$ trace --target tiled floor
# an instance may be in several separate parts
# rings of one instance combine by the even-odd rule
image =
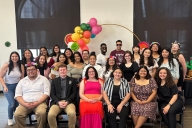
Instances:
[[[14,126],[8,126],[7,123],[7,101],[4,96],[3,93],[0,93],[0,128],[16,128],[15,124]],[[184,114],[184,128],[192,128],[192,103],[189,104],[184,106],[186,107]],[[65,125],[59,125],[59,128],[67,128],[67,126]],[[156,122],[155,124],[155,128],[159,128],[159,123]],[[29,127],[25,127],[28,128],[35,128],[35,126],[27,126]],[[167,128],[164,124],[162,128]],[[147,127],[141,127],[144,128],[150,128],[149,126]],[[131,128],[130,124],[128,128]],[[46,127],[48,128],[48,126]]]

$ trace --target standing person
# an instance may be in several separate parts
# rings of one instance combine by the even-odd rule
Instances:
[[[115,68],[116,70],[117,66],[116,61],[114,56],[109,56],[109,58],[107,58],[106,66],[103,68],[104,73],[103,74],[104,81],[106,81],[111,75],[111,74],[114,70]]]
[[[100,65],[96,64],[96,57],[95,52],[91,52],[89,58],[89,64],[85,66],[83,70],[82,77],[83,79],[85,77],[85,73],[88,67],[93,66],[97,71],[99,78],[103,79],[103,69]]]
[[[51,56],[50,58],[48,51],[46,47],[42,46],[41,48],[40,46],[40,55],[44,55],[46,58],[47,63],[49,68],[53,65],[55,61],[54,60]],[[36,59],[37,61],[37,58]]]
[[[83,60],[80,53],[77,51],[75,52],[74,53],[74,61],[67,65],[67,69],[68,69],[67,75],[73,78],[75,78],[77,83],[76,82],[77,86],[77,91],[76,106],[76,112],[79,113],[79,99],[80,101],[79,96],[79,86],[80,82],[82,79],[82,74],[85,64],[84,66]]]
[[[8,102],[8,124],[9,126],[13,125],[13,113],[18,105],[18,102],[14,99],[15,91],[17,85],[21,78],[22,79],[24,76],[24,68],[22,64],[21,63],[20,58],[18,53],[14,51],[10,55],[9,62],[4,64],[0,71],[0,81],[3,87],[3,91],[6,98]]]
[[[166,47],[162,49],[162,53],[158,62],[159,67],[167,67],[170,71],[172,75],[174,81],[176,85],[177,85],[179,77],[179,66],[178,61],[174,58],[173,57],[173,53],[172,55],[171,50],[170,48],[166,48]]]
[[[64,53],[60,53],[62,54],[59,54],[57,60],[51,67],[51,74],[50,72],[49,77],[51,80],[55,78],[59,77],[58,66],[62,64],[67,64],[67,58]]]
[[[121,40],[117,40],[116,42],[116,46],[117,48],[110,53],[110,56],[115,56],[116,58],[117,63],[118,67],[122,62],[124,57],[124,51],[121,49],[122,45],[122,41]]]
[[[132,50],[134,59],[135,62],[139,63],[140,61],[140,47],[138,45],[134,45],[136,46],[133,46]]]
[[[67,61],[67,65],[72,62],[74,61],[74,57],[73,52],[70,48],[66,48],[64,52],[64,53],[67,58],[66,57]]]
[[[134,62],[133,53],[132,55],[131,51],[126,51],[125,50],[124,59],[120,66],[119,66],[122,71],[124,75],[124,77],[129,83],[130,81],[137,71],[139,67],[137,63],[138,62]]]
[[[88,65],[89,63],[89,51],[87,50],[83,50],[82,53],[82,57],[85,65]]]
[[[81,81],[83,69],[84,69],[84,65],[83,60],[81,54],[77,51],[75,52],[74,53],[74,59],[72,63],[71,61],[71,63],[67,65],[68,72],[67,75],[74,78],[78,81],[78,83]]]
[[[59,45],[55,45],[52,50],[52,54],[51,52],[50,57],[52,57],[56,63],[57,61],[58,55],[61,53]]]
[[[103,110],[102,99],[102,91],[103,83],[101,79],[99,79],[98,74],[95,68],[91,66],[86,69],[85,78],[80,84],[80,88],[79,92],[80,96],[80,128],[102,128],[102,120],[104,116]]]
[[[156,70],[158,66],[157,62],[153,59],[151,50],[147,48],[145,48],[142,53],[141,56],[141,58],[139,63],[140,67],[142,65],[147,67],[151,76],[154,77],[154,76],[156,72]]]
[[[38,128],[42,128],[45,126],[46,120],[46,114],[47,106],[46,101],[50,94],[50,83],[47,78],[41,75],[38,75],[38,72],[36,63],[31,63],[27,65],[27,76],[21,80],[20,81],[17,86],[16,89],[15,94],[15,98],[19,103],[20,104],[17,108],[14,114],[15,121],[17,126],[17,128],[25,128],[25,122],[27,115],[33,111],[35,113],[38,124],[37,125]]]
[[[102,66],[102,67],[106,65],[106,59],[107,59],[106,55],[107,49],[107,45],[104,43],[103,42],[100,46],[101,53],[97,55],[97,59],[96,63]]]
[[[31,50],[27,49],[26,49],[23,54],[22,57],[21,64],[23,65],[24,69],[24,77],[28,75],[27,74],[25,64],[30,63],[34,61],[34,58],[32,53]]]
[[[156,110],[157,106],[156,97],[157,89],[157,85],[155,81],[150,75],[147,67],[145,66],[140,66],[137,73],[136,72],[135,78],[132,79],[130,83],[131,87],[131,96],[133,100],[132,102],[131,100],[131,113],[135,128],[140,128],[147,119],[149,118],[153,120],[157,119],[156,118]]]
[[[165,67],[161,67],[157,72],[155,78],[156,81],[158,86],[157,92],[158,96],[158,104],[160,112],[160,113],[162,117],[165,122],[166,125],[170,128],[176,128],[176,123],[177,125],[176,118],[176,114],[180,113],[182,110],[183,106],[183,102],[182,98],[178,95],[178,90],[176,85],[173,80],[172,76],[169,70]]]
[[[68,128],[75,128],[76,120],[76,116],[75,105],[74,105],[76,98],[76,81],[74,78],[70,77],[67,76],[67,65],[63,64],[60,64],[58,68],[59,73],[59,77],[52,80],[51,88],[51,92],[50,96],[52,100],[51,101],[51,105],[50,109],[48,113],[48,119],[49,127],[52,128],[57,128],[57,123],[56,118],[58,114],[62,111],[64,111],[67,113],[68,117]]]
[[[116,68],[113,72],[111,77],[105,82],[103,89],[103,96],[105,103],[104,102],[105,113],[106,113],[110,128],[118,128],[117,124],[116,116],[119,115],[120,119],[119,124],[119,128],[126,128],[126,124],[129,112],[129,108],[128,105],[129,105],[128,101],[130,98],[130,90],[129,85],[126,79],[123,78],[123,73],[120,68]]]
[[[161,47],[159,43],[157,42],[152,42],[150,46],[150,50],[152,51],[152,55],[153,59],[155,59],[158,63],[161,53]]]
[[[184,57],[180,52],[180,43],[176,43],[178,42],[176,40],[173,44],[172,42],[172,50],[171,48],[173,55],[173,57],[178,60],[179,66],[179,73],[180,77],[179,77],[177,86],[179,91],[182,91],[182,88],[185,76],[186,76],[187,71],[186,62]]]
[[[50,71],[50,69],[47,64],[46,57],[44,55],[40,55],[37,60],[37,67],[39,71],[40,75],[45,76],[47,78],[48,78]]]

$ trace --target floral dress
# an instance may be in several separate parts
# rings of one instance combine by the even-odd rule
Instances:
[[[146,104],[140,104],[133,100],[132,102],[131,100],[131,115],[136,116],[143,116],[149,118],[153,120],[156,120],[156,111],[157,107],[156,96],[152,101]],[[145,85],[139,85],[135,83],[135,79],[133,78],[130,82],[131,87],[133,88],[133,92],[137,99],[141,101],[146,100],[147,100],[150,95],[152,94],[152,90],[156,90],[158,87],[155,80],[152,77],[149,81],[149,84]]]

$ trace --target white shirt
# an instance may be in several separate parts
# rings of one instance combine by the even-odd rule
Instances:
[[[103,77],[103,69],[100,65],[96,64],[93,66],[97,71],[98,75],[98,77],[102,79]],[[89,64],[85,66],[83,70],[82,77],[83,79],[85,77],[85,73],[87,69],[87,68],[91,66],[90,64]]]
[[[27,76],[21,80],[20,81],[17,86],[16,89],[15,94],[15,98],[19,96],[23,96],[22,97],[25,102],[33,102],[37,101],[45,94],[49,96],[50,94],[50,83],[46,77],[40,75],[39,74],[35,80],[33,80],[33,81],[28,78],[28,76]]]
[[[107,56],[100,53],[100,54],[97,55],[97,59],[96,63],[98,64],[102,64],[100,65],[104,66],[106,65]]]

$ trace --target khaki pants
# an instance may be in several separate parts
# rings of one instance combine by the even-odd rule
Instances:
[[[75,105],[71,103],[72,104],[69,104],[65,107],[67,108],[61,108],[57,105],[52,105],[49,111],[48,115],[48,119],[49,127],[52,128],[57,128],[57,123],[56,118],[59,113],[64,110],[67,114],[68,116],[68,128],[75,128],[76,120],[76,112]]]
[[[35,114],[37,119],[38,125],[37,123],[38,128],[44,128],[46,121],[46,112],[47,106],[45,102],[42,103],[35,108],[33,109],[28,109],[25,107],[21,105],[19,105],[16,109],[15,113],[14,114],[15,121],[17,126],[17,128],[25,128],[25,123],[27,115],[33,111]]]

